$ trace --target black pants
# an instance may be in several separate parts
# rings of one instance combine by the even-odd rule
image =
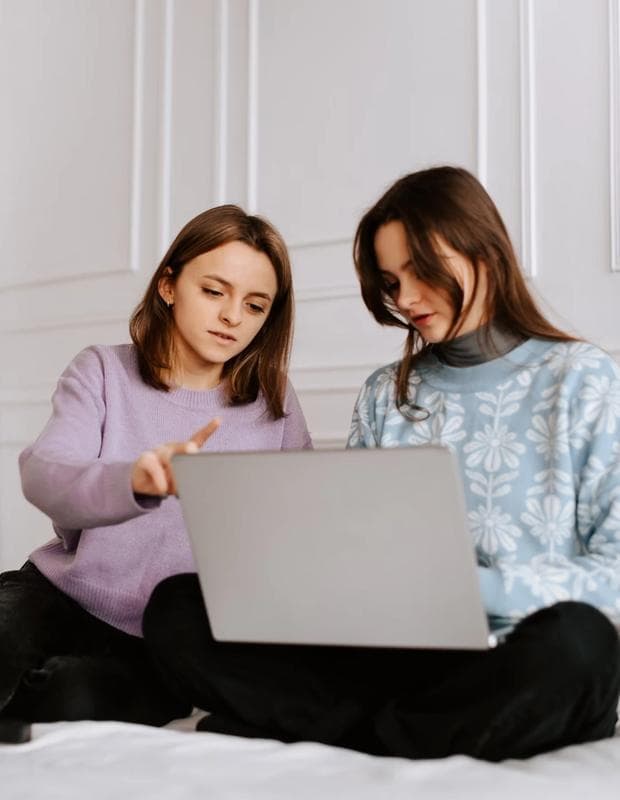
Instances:
[[[189,703],[213,712],[202,729],[275,738],[285,741],[310,740],[381,754],[417,758],[441,757],[459,753],[493,761],[525,757],[566,745],[613,736],[620,688],[620,645],[616,630],[601,612],[583,603],[565,602],[537,612],[521,622],[503,645],[489,651],[400,650],[217,643],[213,638],[196,576],[180,574],[158,585],[143,617],[145,639],[169,686]]]
[[[109,719],[159,725],[189,713],[191,707],[173,696],[158,676],[142,640],[118,630],[94,617],[50,583],[31,562],[27,562],[21,570],[0,574],[0,717],[20,719],[31,722],[86,719]]]

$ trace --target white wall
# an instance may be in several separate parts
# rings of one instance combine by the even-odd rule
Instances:
[[[126,321],[169,240],[192,215],[216,203],[231,201],[272,218],[290,244],[297,288],[297,329],[292,375],[318,445],[342,443],[356,393],[364,377],[378,364],[398,357],[401,335],[377,328],[360,302],[350,255],[352,234],[360,215],[397,176],[421,167],[449,161],[476,171],[496,199],[510,227],[532,285],[553,319],[620,355],[620,330],[616,322],[620,288],[620,43],[619,0],[134,0],[0,0],[0,95],[3,99],[3,124],[0,128],[0,364],[0,569],[15,566],[50,533],[49,522],[21,498],[16,455],[38,433],[49,413],[49,397],[60,372],[78,350],[89,343],[126,341]]]

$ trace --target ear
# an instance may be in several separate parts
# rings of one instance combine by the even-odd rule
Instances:
[[[158,292],[163,301],[168,305],[172,304],[174,301],[174,285],[172,281],[172,270],[170,267],[166,267],[163,274],[158,283]]]

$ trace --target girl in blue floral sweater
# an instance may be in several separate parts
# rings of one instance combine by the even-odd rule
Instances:
[[[215,713],[202,725],[205,729],[294,740],[309,739],[388,755],[425,758],[461,753],[490,760],[525,757],[557,747],[613,736],[620,688],[620,644],[614,623],[620,622],[620,371],[605,353],[554,328],[538,310],[521,275],[506,229],[489,195],[472,175],[461,169],[441,166],[399,179],[362,218],[355,237],[354,256],[365,303],[379,324],[403,327],[407,334],[403,359],[376,371],[366,382],[356,404],[349,441],[350,447],[396,447],[435,443],[448,445],[458,457],[466,495],[469,527],[477,551],[482,594],[492,625],[513,628],[504,642],[490,651],[393,650],[231,645],[202,641],[202,659],[210,665],[205,701]]]

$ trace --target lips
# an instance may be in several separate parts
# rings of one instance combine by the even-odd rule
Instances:
[[[430,313],[416,315],[412,320],[413,324],[418,325],[426,325],[431,321],[435,314],[435,312],[428,312]]]
[[[207,332],[224,342],[235,342],[236,338],[232,335],[221,332],[211,330]]]

